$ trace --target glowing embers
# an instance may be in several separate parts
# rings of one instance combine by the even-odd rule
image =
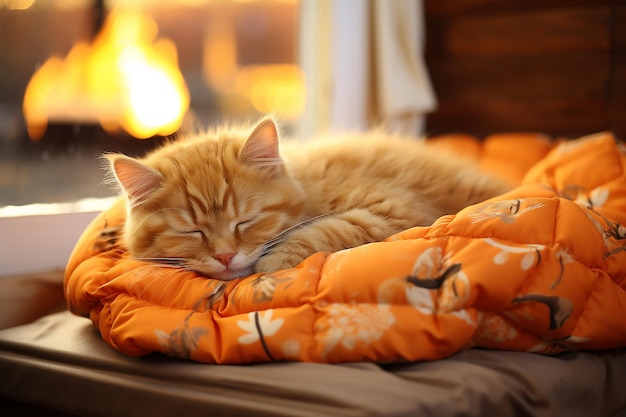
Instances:
[[[302,114],[306,101],[304,73],[298,65],[294,64],[289,48],[293,46],[288,29],[294,25],[293,18],[296,14],[295,6],[287,2],[266,4],[266,8],[259,8],[259,17],[255,17],[256,29],[249,29],[258,32],[252,45],[265,45],[272,51],[269,55],[265,53],[256,55],[256,59],[250,56],[253,49],[250,44],[252,35],[243,33],[247,21],[243,9],[225,7],[220,3],[216,2],[210,19],[205,27],[203,50],[203,74],[206,84],[216,93],[219,104],[226,113],[238,112],[243,113],[252,109],[260,113],[272,113],[286,121],[294,121]]]
[[[291,121],[296,119],[303,112],[305,103],[304,80],[304,74],[298,66],[289,64],[275,64],[273,65],[266,65],[248,66],[240,68],[235,79],[235,91],[242,97],[249,97],[251,103],[255,109],[262,113],[273,113],[285,120]]]
[[[110,133],[122,129],[137,138],[147,138],[158,135],[167,136],[178,130],[189,107],[189,92],[178,66],[176,46],[169,40],[156,38],[158,29],[154,21],[138,12],[127,10],[112,10],[102,29],[91,44],[77,43],[65,58],[51,57],[34,73],[25,91],[23,109],[29,135],[35,141],[44,135],[49,122],[65,123],[69,122],[98,123]]]

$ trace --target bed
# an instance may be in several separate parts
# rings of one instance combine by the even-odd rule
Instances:
[[[381,309],[381,283],[400,281],[383,279],[377,287],[362,287],[377,303],[355,302],[344,294],[331,295],[327,317],[318,311],[317,325],[304,324],[312,298],[301,292],[307,279],[300,277],[272,286],[273,298],[259,291],[259,276],[226,285],[189,275],[173,276],[177,286],[176,304],[168,304],[141,286],[154,280],[159,267],[133,264],[118,245],[113,232],[122,210],[115,206],[95,220],[80,240],[64,274],[1,282],[5,321],[0,332],[0,395],[4,409],[14,408],[27,415],[219,415],[308,416],[407,415],[626,416],[626,324],[621,319],[626,311],[623,241],[605,232],[619,223],[624,199],[624,155],[612,135],[605,133],[558,145],[538,134],[496,135],[481,141],[464,135],[434,138],[431,145],[452,148],[476,159],[485,171],[496,171],[523,185],[505,201],[523,198],[546,198],[585,216],[588,229],[578,226],[574,237],[599,243],[600,265],[583,257],[599,251],[573,248],[554,262],[547,262],[549,251],[537,246],[514,254],[501,238],[487,255],[476,252],[475,265],[496,260],[522,265],[520,279],[533,283],[532,291],[505,296],[507,286],[475,281],[471,268],[456,272],[451,284],[415,293],[409,283],[424,282],[420,271],[433,266],[432,250],[426,263],[406,262],[412,281],[403,270],[393,274],[403,277],[401,290]],[[379,251],[397,254],[401,247],[419,245],[431,231],[467,216],[474,221],[487,211],[475,208],[441,220],[438,226],[406,231],[363,252],[366,259],[375,258]],[[368,310],[350,316],[388,325],[384,330],[351,333],[348,321],[338,321],[344,330],[327,331],[338,310],[376,304],[377,317]],[[335,263],[334,271],[358,257],[351,250],[336,254],[315,254],[296,270],[322,274],[323,282],[332,282],[317,265]],[[560,315],[537,295],[549,296],[553,289],[570,285],[558,296],[573,301],[566,315]],[[491,239],[498,230],[489,228],[463,235],[458,229],[448,236]],[[411,314],[420,319],[408,331],[406,325],[392,338],[389,331]],[[536,218],[522,228],[538,239]],[[472,294],[445,311],[446,302],[463,294]],[[576,281],[592,277],[602,283],[589,288]],[[455,265],[455,255],[444,250],[438,257]],[[565,210],[547,218],[562,221],[571,211]],[[498,227],[508,223],[492,216],[490,222]],[[58,307],[64,295],[72,311]],[[128,289],[142,287],[141,298]],[[573,174],[578,188],[567,187]],[[516,151],[515,164],[505,153]],[[560,166],[581,168],[564,172]]]

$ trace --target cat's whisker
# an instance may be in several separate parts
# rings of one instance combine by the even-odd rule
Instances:
[[[192,270],[183,266],[185,265],[171,264],[159,264],[160,267],[164,268],[183,269],[188,270]]]
[[[329,214],[322,214],[317,216],[316,216],[300,222],[285,229],[281,231],[268,240],[265,244],[261,253],[261,257],[271,250],[272,248],[281,243],[287,239],[289,233],[299,228],[303,227],[320,219],[328,215]]]
[[[271,241],[284,235],[298,228],[302,227],[320,219],[321,218],[328,216],[328,214],[326,213],[308,219],[295,224],[285,229],[278,233],[273,237],[269,240]]]
[[[145,262],[152,262],[161,264],[165,266],[173,266],[175,267],[184,266],[186,259],[184,258],[162,257],[138,257],[133,259]]]

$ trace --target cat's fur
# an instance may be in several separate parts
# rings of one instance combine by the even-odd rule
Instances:
[[[307,143],[283,141],[279,146],[278,130],[273,118],[265,118],[252,128],[222,128],[169,143],[140,160],[117,154],[107,155],[112,173],[129,200],[124,240],[129,251],[135,258],[173,263],[213,278],[227,280],[257,272],[268,272],[294,266],[316,251],[336,251],[379,240],[410,227],[428,225],[442,215],[455,213],[464,207],[507,191],[507,185],[478,171],[471,163],[425,145],[419,141],[394,138],[375,132]]]

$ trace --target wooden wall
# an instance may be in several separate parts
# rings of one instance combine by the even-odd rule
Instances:
[[[426,22],[426,60],[439,102],[438,110],[428,116],[427,130],[429,134],[459,131],[482,135],[500,131],[541,131],[556,136],[574,137],[609,129],[626,141],[626,0],[580,0],[576,1],[556,0],[424,0]]]

